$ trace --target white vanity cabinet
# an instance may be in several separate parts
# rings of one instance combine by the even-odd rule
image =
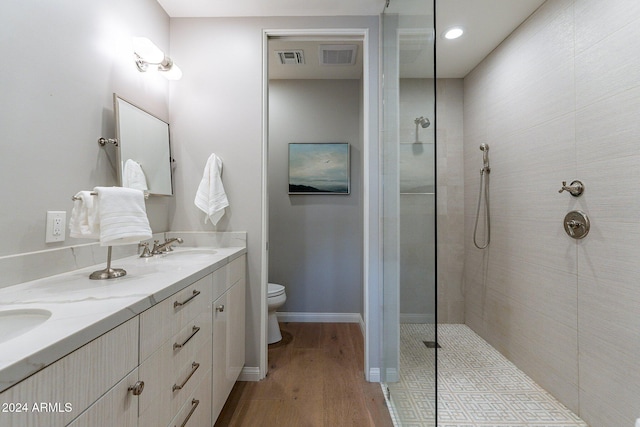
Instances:
[[[0,394],[0,426],[23,427],[160,427],[169,426],[206,427],[214,424],[244,364],[245,356],[245,282],[246,258],[243,254],[156,304],[29,377]]]
[[[127,391],[128,387],[134,385],[137,380],[127,375],[135,371],[138,361],[138,318],[137,316],[76,350],[70,354],[0,394],[0,425],[20,427],[65,426],[89,407],[116,384],[121,383],[120,388],[124,388],[123,400],[129,402],[133,395]],[[124,418],[137,412],[137,403],[135,401],[119,406]],[[120,381],[125,377],[130,383]]]
[[[246,256],[243,255],[230,263],[224,268],[213,273],[213,340],[212,399],[211,403],[212,411],[212,418],[215,422],[223,407],[244,365],[245,359],[245,318]]]

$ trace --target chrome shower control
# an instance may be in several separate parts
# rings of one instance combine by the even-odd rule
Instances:
[[[572,196],[577,197],[581,195],[584,191],[584,186],[582,182],[578,180],[573,180],[569,186],[566,185],[566,181],[562,181],[562,188],[557,192],[561,193],[564,191],[568,191]]]
[[[584,212],[575,210],[568,213],[567,214],[564,219],[564,228],[569,236],[575,239],[581,239],[585,237],[589,232],[590,228],[590,222],[587,215]]]

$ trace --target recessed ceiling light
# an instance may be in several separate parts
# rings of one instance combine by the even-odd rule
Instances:
[[[463,35],[464,31],[462,27],[451,27],[444,32],[443,35],[444,38],[451,40],[458,38]]]

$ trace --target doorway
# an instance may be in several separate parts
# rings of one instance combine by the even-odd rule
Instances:
[[[369,122],[367,54],[367,30],[270,30],[264,32],[264,47],[263,188],[263,225],[265,245],[263,268],[264,319],[266,319],[267,283],[274,282],[285,286],[287,300],[279,316],[281,321],[306,322],[359,322],[366,339],[367,285],[369,258],[364,250],[367,239],[369,198],[366,191],[369,173]],[[349,191],[345,194],[289,194],[289,148],[291,143],[347,143],[349,148]],[[357,55],[353,64],[321,64],[324,52],[330,61],[345,60],[340,56],[348,56],[347,47]],[[267,330],[265,321],[261,366],[267,367]]]

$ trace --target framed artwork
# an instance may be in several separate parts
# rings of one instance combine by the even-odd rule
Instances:
[[[289,143],[289,194],[350,194],[350,147],[348,143]]]

